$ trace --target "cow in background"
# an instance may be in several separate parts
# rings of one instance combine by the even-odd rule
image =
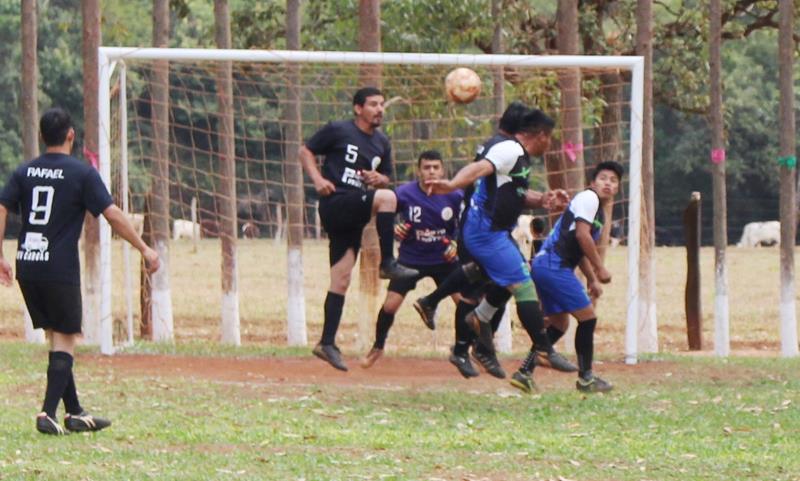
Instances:
[[[746,247],[767,246],[780,245],[780,221],[766,221],[764,222],[752,222],[745,225],[741,239],[736,245],[738,247]]]

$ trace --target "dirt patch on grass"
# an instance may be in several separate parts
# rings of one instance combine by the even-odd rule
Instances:
[[[158,355],[123,354],[110,357],[91,354],[85,362],[101,368],[108,368],[128,374],[149,377],[178,377],[226,382],[283,383],[287,386],[320,384],[347,386],[367,386],[376,388],[459,389],[492,391],[509,385],[484,373],[478,378],[464,379],[446,359],[431,359],[408,357],[385,357],[370,369],[362,369],[355,358],[347,359],[350,372],[340,372],[313,357],[278,357],[256,358],[210,357]],[[632,366],[615,360],[596,363],[595,371],[618,386],[631,385],[659,385],[665,382],[724,379],[728,382],[751,379],[751,373],[746,369],[671,361],[646,361]],[[541,368],[535,371],[535,380],[541,389],[574,389],[574,375]],[[519,360],[503,360],[503,366],[510,375],[518,366]]]

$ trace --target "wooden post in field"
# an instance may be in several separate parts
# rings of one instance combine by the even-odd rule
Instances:
[[[710,41],[709,52],[711,101],[710,106],[710,116],[712,136],[711,151],[713,187],[713,195],[715,266],[715,300],[714,307],[715,329],[715,354],[724,358],[730,354],[730,340],[728,290],[726,257],[727,239],[726,167],[725,161],[721,66],[721,7],[720,0],[711,0],[709,9],[710,27]]]
[[[23,155],[25,161],[38,157],[39,153],[38,136],[38,71],[37,48],[37,0],[21,0],[22,54],[21,111],[22,117]],[[44,331],[40,329],[33,329],[32,321],[26,307],[23,302],[25,334],[27,342],[43,344],[45,340]]]
[[[780,0],[779,5],[780,20],[779,27],[780,137],[780,210],[781,235],[780,258],[780,318],[781,352],[784,357],[794,357],[798,355],[798,335],[797,328],[794,256],[797,223],[796,184],[796,145],[793,78],[793,59],[796,46],[793,39],[794,21],[793,0]]]
[[[371,336],[371,326],[378,309],[378,297],[381,284],[378,274],[380,256],[374,216],[365,228],[362,238],[359,291],[361,299],[358,320],[358,339],[356,345],[357,350],[364,351],[369,345],[369,340]],[[364,51],[379,52],[381,48],[380,7],[380,0],[359,0],[359,37],[358,42],[359,50]],[[381,84],[382,69],[380,65],[361,65],[360,80],[358,87],[373,86],[380,88]]]
[[[218,157],[219,161],[220,187],[218,195],[220,208],[221,268],[221,288],[222,292],[221,313],[221,339],[223,343],[237,346],[241,344],[240,314],[239,309],[237,248],[238,237],[237,232],[235,141],[235,131],[232,62],[226,61],[219,66],[216,79],[218,110],[220,120],[218,126],[219,146]],[[231,49],[231,32],[228,0],[214,0],[215,24],[215,42],[218,49]],[[192,222],[193,241],[196,245],[199,232],[195,232],[196,223]]]
[[[300,81],[300,66],[296,64],[289,64],[286,69],[289,78],[288,97],[284,112],[284,119],[286,126],[284,172],[285,197],[287,204],[287,220],[288,224],[287,241],[287,286],[288,290],[287,311],[287,343],[291,346],[307,346],[307,333],[303,278],[303,243],[304,231],[303,214],[304,208],[303,173],[298,157],[298,153],[302,140],[301,123],[302,119]],[[286,18],[286,40],[288,50],[300,50],[301,12],[301,0],[288,0]],[[315,207],[315,218],[316,236],[319,240],[319,218]]]
[[[685,291],[685,304],[688,344],[690,350],[702,350],[702,320],[701,297],[700,253],[701,237],[701,196],[699,192],[693,192],[683,215],[684,230],[687,255],[687,277]]]

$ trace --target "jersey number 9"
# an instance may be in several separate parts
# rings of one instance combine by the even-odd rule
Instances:
[[[49,221],[51,213],[54,194],[54,187],[50,186],[35,186],[32,191],[32,195],[31,210],[29,216],[29,223],[32,225],[46,225]]]

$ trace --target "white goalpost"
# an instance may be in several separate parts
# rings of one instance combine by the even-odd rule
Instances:
[[[496,128],[497,115],[492,105],[491,87],[483,87],[485,98],[464,106],[447,105],[442,88],[445,73],[460,65],[478,71],[485,85],[493,81],[490,72],[503,72],[508,86],[506,103],[519,98],[558,117],[559,97],[576,94],[585,102],[583,116],[591,119],[574,128],[593,133],[607,106],[603,103],[604,85],[599,73],[613,72],[626,79],[615,87],[625,94],[618,108],[624,115],[615,126],[622,138],[616,150],[626,166],[628,180],[623,202],[613,208],[623,214],[626,228],[628,281],[626,297],[625,362],[637,363],[639,328],[639,266],[643,89],[644,58],[616,56],[550,56],[233,50],[100,47],[99,52],[99,169],[102,178],[125,212],[136,212],[146,206],[152,179],[147,177],[154,150],[149,116],[154,96],[146,89],[153,61],[170,62],[170,101],[169,196],[170,222],[185,219],[189,208],[184,198],[199,197],[198,220],[189,223],[209,237],[224,235],[223,223],[233,222],[239,235],[281,239],[289,206],[280,194],[286,189],[282,169],[285,162],[295,161],[294,139],[287,139],[284,119],[293,68],[303,72],[298,88],[302,117],[296,124],[303,139],[327,121],[348,117],[350,96],[358,87],[360,66],[371,65],[384,69],[382,88],[393,102],[386,128],[394,146],[396,178],[409,171],[422,145],[435,145],[461,166],[472,159],[474,147]],[[134,342],[134,277],[128,245],[123,245],[123,291],[125,339],[114,339],[112,308],[112,242],[109,224],[100,220],[102,301],[100,311],[87,313],[86,325],[100,333],[101,352],[112,354],[116,344]],[[235,127],[234,197],[224,197],[216,169],[220,131],[214,78],[221,63],[233,64]],[[579,145],[570,144],[562,130],[562,146],[545,161],[567,170],[542,172],[533,182],[542,188],[577,170],[580,176],[604,154],[602,136],[592,133]],[[292,249],[286,261],[285,319],[286,337],[291,344],[305,344],[306,333],[301,252]],[[219,292],[219,338],[240,342],[240,297],[249,287],[233,281],[233,292]],[[306,183],[306,199],[302,207],[305,237],[315,238],[315,202]],[[578,92],[558,91],[558,77],[569,70],[581,72],[583,83]],[[219,205],[235,206],[234,220]]]

